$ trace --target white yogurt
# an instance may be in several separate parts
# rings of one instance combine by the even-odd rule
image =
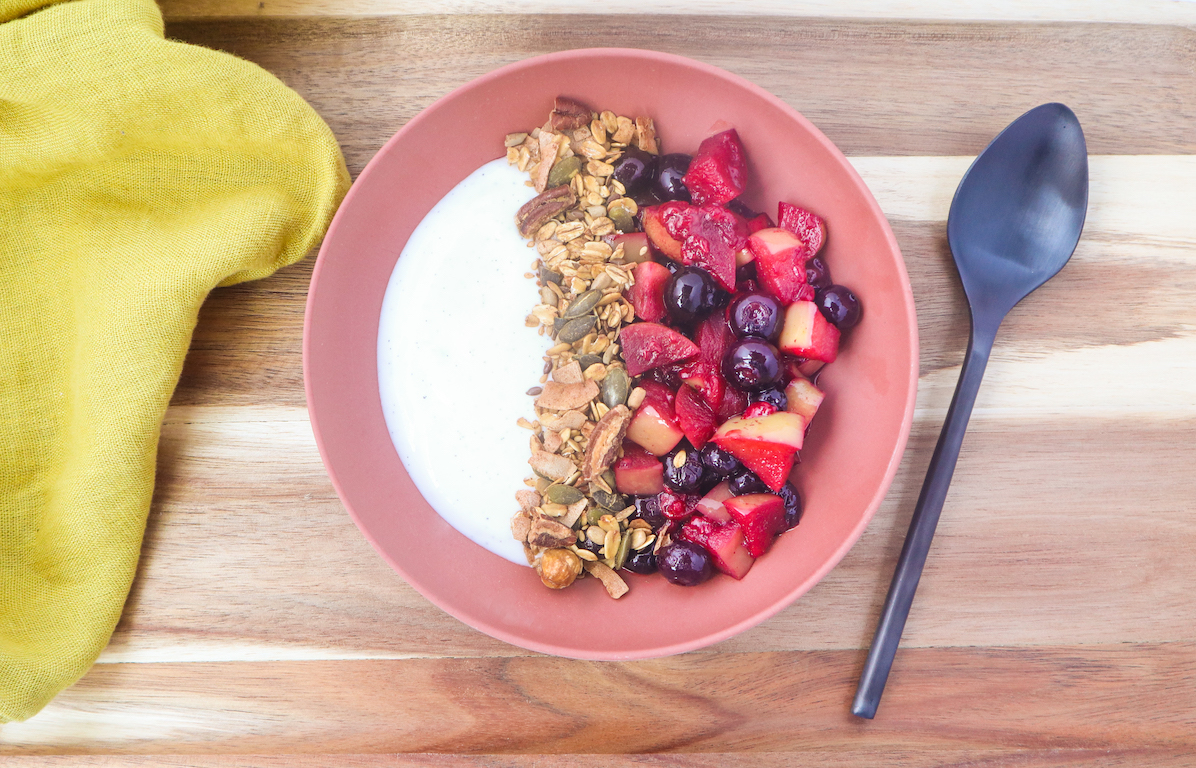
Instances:
[[[515,229],[515,212],[532,196],[525,174],[501,159],[483,165],[437,203],[410,236],[388,283],[379,320],[378,362],[381,399],[388,430],[403,464],[423,497],[451,526],[476,543],[513,562],[526,565],[522,547],[510,534],[510,519],[517,508],[513,496],[528,475],[529,431],[516,427],[516,419],[533,415],[531,399],[525,392],[539,377],[547,340],[523,322],[537,298],[535,282],[522,277],[537,256]]]

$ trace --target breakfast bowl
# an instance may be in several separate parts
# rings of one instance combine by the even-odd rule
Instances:
[[[423,111],[386,143],[358,177],[327,232],[314,272],[305,317],[304,366],[307,401],[318,447],[340,498],[367,540],[406,581],[440,608],[477,630],[526,649],[573,658],[619,660],[655,657],[691,650],[731,637],[781,611],[825,576],[859,538],[892,481],[910,431],[918,371],[917,329],[912,295],[900,251],[879,206],[843,154],[800,114],[763,89],[715,67],[673,55],[631,49],[588,49],[549,54],[509,65],[460,87]],[[504,155],[503,136],[543,124],[558,94],[623,115],[651,116],[668,152],[691,152],[718,126],[734,125],[747,150],[751,182],[742,200],[760,210],[783,199],[810,207],[827,221],[828,236],[822,253],[838,282],[851,286],[864,305],[863,320],[845,337],[837,359],[819,378],[827,397],[810,429],[793,481],[804,499],[805,513],[799,526],[781,535],[741,582],[722,576],[688,589],[654,576],[627,576],[631,592],[613,601],[593,578],[564,591],[546,590],[534,570],[493,554],[459,533],[426,501],[399,457],[384,415],[379,383],[379,320],[387,287],[406,242],[436,202],[482,165]],[[486,488],[486,499],[507,518],[516,511],[517,477],[511,487]],[[445,341],[463,356],[482,339],[454,339]],[[535,384],[543,360],[527,359],[528,385]],[[487,445],[468,446],[484,462]],[[464,440],[464,435],[443,434],[425,439]],[[528,308],[535,302],[535,287],[528,287]]]

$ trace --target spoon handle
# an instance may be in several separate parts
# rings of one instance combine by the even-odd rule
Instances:
[[[870,720],[875,715],[920,578],[953,474],[967,426],[992,347],[999,321],[990,328],[978,325],[974,317],[971,337],[958,383],[927,473],[894,574],[852,707],[853,714]]]

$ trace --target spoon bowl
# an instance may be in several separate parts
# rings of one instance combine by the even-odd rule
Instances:
[[[948,241],[968,300],[971,317],[971,335],[960,377],[916,506],[852,708],[854,715],[871,719],[875,715],[915,593],[958,457],[962,441],[999,325],[1011,308],[1061,270],[1075,250],[1085,221],[1088,195],[1087,150],[1082,130],[1074,113],[1064,105],[1051,102],[1028,111],[999,134],[975,160],[958,186],[948,217]]]

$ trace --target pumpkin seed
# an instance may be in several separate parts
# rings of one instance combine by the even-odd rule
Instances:
[[[612,368],[607,370],[606,375],[601,382],[601,395],[603,402],[611,409],[625,403],[630,389],[630,380],[625,370],[620,368]]]
[[[575,155],[570,157],[564,158],[555,163],[549,173],[546,188],[553,188],[567,184],[580,170],[582,161],[581,157]]]
[[[580,365],[582,370],[584,371],[594,364],[603,362],[602,358],[597,355],[591,354],[583,354],[585,355],[580,355],[575,358]]]
[[[621,233],[633,232],[635,226],[633,217],[623,208],[612,208],[607,211],[607,216]]]
[[[583,293],[574,299],[567,307],[561,315],[562,318],[567,319],[577,318],[589,313],[595,308],[602,296],[601,291],[591,290]]]
[[[561,328],[557,337],[560,342],[574,343],[582,339],[593,329],[596,319],[593,314],[568,320]]]
[[[592,490],[591,497],[595,503],[600,507],[603,514],[620,511],[626,508],[627,504],[623,496],[617,493],[608,493],[600,489],[596,488]]]
[[[545,495],[550,502],[569,506],[584,498],[583,494],[575,488],[571,486],[558,484],[554,484],[546,490]]]
[[[540,279],[545,283],[551,282],[560,285],[563,279],[562,275],[548,268],[543,264],[540,265]]]
[[[620,569],[626,561],[629,553],[631,538],[627,535],[621,535],[616,553],[614,557],[614,564],[612,567],[616,570]]]
[[[609,511],[598,506],[594,506],[587,509],[585,514],[587,523],[590,525],[596,525],[602,516]]]

